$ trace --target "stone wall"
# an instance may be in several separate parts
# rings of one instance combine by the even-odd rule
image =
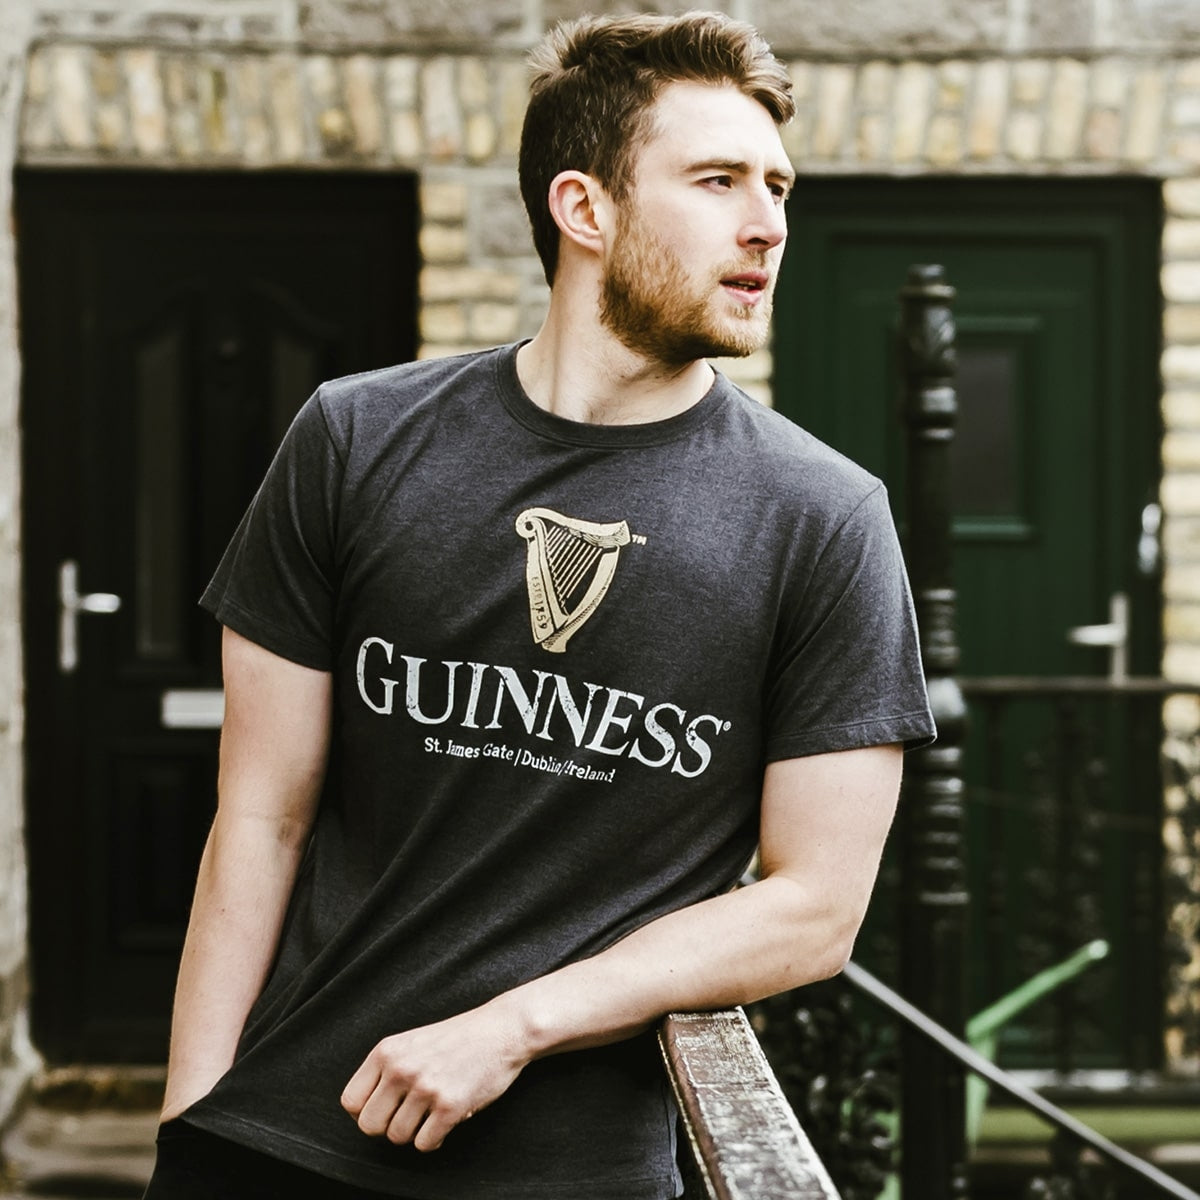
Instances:
[[[420,353],[436,356],[535,330],[547,297],[514,186],[515,151],[525,92],[523,53],[554,19],[629,5],[577,0],[161,0],[0,0],[0,208],[9,209],[11,163],[219,167],[406,168],[420,176]],[[801,109],[785,140],[801,172],[1084,175],[1136,173],[1165,180],[1163,397],[1167,574],[1167,673],[1200,681],[1200,5],[1191,0],[728,0],[726,11],[757,23],[791,65]],[[30,1064],[23,1035],[25,912],[21,824],[21,681],[19,625],[18,364],[11,223],[0,223],[0,1116]],[[733,365],[737,379],[769,400],[770,355]]]
[[[20,132],[20,160],[28,164],[230,168],[311,167],[412,169],[420,174],[420,355],[430,357],[486,346],[537,330],[548,295],[516,183],[516,159],[527,89],[524,48],[480,53],[344,53],[211,47],[199,52],[181,47],[53,40],[31,48]],[[765,353],[723,365],[729,374],[765,401],[769,396],[770,356]]]
[[[22,683],[19,614],[20,578],[18,400],[20,370],[17,349],[16,278],[12,221],[0,220],[0,1121],[1,1125],[34,1061],[25,1030],[27,987],[25,865],[23,846],[22,767]],[[11,174],[7,167],[17,154],[19,108],[24,87],[26,49],[32,28],[31,14],[19,6],[0,6],[0,165],[0,213],[8,215],[11,205]]]
[[[70,40],[304,47],[321,50],[359,48],[375,52],[454,47],[519,48],[531,43],[549,23],[583,12],[678,11],[689,5],[660,0],[632,4],[616,0],[453,0],[243,0],[9,0],[32,13],[32,35]],[[1200,46],[1200,7],[1191,0],[844,0],[731,0],[715,7],[756,23],[778,50],[812,57],[863,58],[878,55],[894,58],[990,54],[1159,54]]]

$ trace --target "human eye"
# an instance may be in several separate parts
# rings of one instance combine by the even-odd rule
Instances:
[[[706,185],[715,189],[723,190],[727,190],[732,188],[734,184],[733,176],[729,174],[719,174],[705,177],[702,182]]]

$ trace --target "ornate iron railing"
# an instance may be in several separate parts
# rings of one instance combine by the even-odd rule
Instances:
[[[1197,1078],[1200,1061],[1200,687],[1157,679],[997,678],[962,680],[971,715],[964,784],[965,856],[971,892],[966,946],[968,1013],[979,1011],[1085,946],[1103,940],[1108,952],[999,1030],[996,1051],[999,1062],[1053,1093],[1086,1097],[1088,1090],[1179,1091],[1181,1081]],[[907,994],[898,964],[902,883],[897,847],[891,848],[855,958],[883,980]]]
[[[1084,1082],[1097,1069],[1140,1081],[1196,1060],[1200,1047],[1200,946],[1195,935],[1200,924],[1200,688],[1152,678],[993,678],[962,681],[972,712],[967,799],[971,820],[973,938],[992,950],[977,957],[976,1004],[1000,994],[1089,941],[1102,937],[1112,949],[1104,962],[1056,992],[1006,1033],[998,1051],[1009,1066],[1041,1069],[1041,1078]]]
[[[968,890],[965,847],[966,813],[963,790],[964,701],[958,682],[957,597],[954,589],[950,458],[957,415],[955,325],[951,304],[956,294],[939,265],[913,265],[900,292],[899,367],[907,465],[905,496],[909,534],[906,551],[930,704],[938,732],[938,742],[910,754],[896,835],[899,864],[899,980],[906,996],[940,1025],[958,1035],[964,1031],[966,1018],[965,967],[968,930]],[[967,1197],[965,1075],[957,1061],[935,1053],[926,1042],[902,1026],[900,1038],[904,1068],[899,1077],[902,1110],[921,1118],[907,1121],[901,1179],[904,1191],[923,1200],[963,1200]]]
[[[1087,1126],[933,1020],[857,964],[851,963],[840,978],[772,998],[753,1007],[752,1020],[783,1089],[843,1200],[878,1200],[882,1197],[922,1200],[939,1185],[935,1174],[946,1165],[915,1157],[900,1108],[898,1032],[905,1029],[963,1070],[984,1079],[995,1094],[1035,1114],[1053,1130],[1048,1163],[1029,1167],[1029,1176],[1012,1196],[1024,1200],[1111,1200],[1116,1194],[1114,1173],[1136,1183],[1138,1197],[1200,1200],[1199,1193]],[[908,1158],[903,1185],[898,1187],[899,1170]],[[879,1012],[863,1012],[861,999]]]
[[[900,994],[862,970],[755,1005],[752,1016],[783,1089],[844,1200],[877,1200],[881,1193],[913,1200],[964,1200],[969,1193],[965,1077],[970,1071],[1056,1129],[1048,1171],[1027,1182],[1022,1200],[1109,1200],[1113,1193],[1103,1164],[1111,1164],[1161,1196],[1200,1200],[1196,1192],[1089,1129],[968,1044],[966,970],[972,943],[986,946],[980,1000],[988,1002],[1034,974],[1053,979],[1057,990],[995,1044],[996,1052],[1026,1066],[1047,1058],[1053,1080],[1075,1082],[1080,1067],[1116,1065],[1142,1083],[1169,1065],[1200,1055],[1200,691],[1155,680],[959,680],[950,528],[949,451],[956,416],[953,293],[939,267],[914,267],[901,294],[901,374],[907,442],[908,559],[939,742],[911,755],[892,862],[885,867],[874,908],[892,920],[869,922],[860,943],[872,964],[900,981]],[[1112,992],[1062,984],[1103,943]],[[696,1135],[709,1118],[681,1089],[681,1105],[695,1109],[691,1135],[702,1163],[719,1162],[723,1130],[706,1149]],[[719,1192],[710,1173],[696,1196],[775,1196],[771,1190]],[[1004,848],[1019,840],[1030,869],[1014,872]],[[893,1018],[871,1020],[855,1009],[861,995]],[[968,857],[980,903],[968,907]],[[903,1154],[896,1151],[898,1117],[903,1129]],[[968,732],[967,698],[975,726]]]
[[[1200,1200],[1198,1193],[1104,1137],[1004,1071],[966,1043],[948,1032],[866,971],[852,962],[843,973],[850,986],[887,1010],[893,1017],[966,1069],[986,1079],[990,1086],[1035,1114],[1055,1129],[1060,1138],[1056,1155],[1056,1179],[1033,1180],[1025,1194],[1031,1198],[1040,1197],[1104,1195],[1108,1183],[1097,1179],[1093,1166],[1083,1163],[1081,1152],[1087,1150],[1148,1186],[1154,1196],[1172,1197],[1176,1200]]]
[[[1027,1184],[1026,1199],[1103,1200],[1109,1187],[1082,1149],[1129,1169],[1132,1156],[1086,1130],[967,1045],[968,962],[984,975],[976,1006],[991,1002],[1034,974],[1062,983],[1062,966],[1082,944],[1113,946],[1107,978],[1122,985],[1099,1002],[1080,987],[1060,987],[1032,1020],[1030,1009],[994,1048],[1029,1065],[1041,1057],[1061,1080],[1079,1066],[1118,1063],[1136,1078],[1200,1048],[1196,1019],[1200,915],[1200,735],[1195,696],[1157,681],[1128,682],[1117,691],[1106,681],[959,682],[950,499],[950,452],[956,419],[954,293],[940,267],[918,266],[901,292],[899,362],[907,455],[907,556],[939,742],[910,756],[896,837],[860,947],[874,967],[899,981],[899,993],[870,989],[899,1022],[864,1019],[845,983],[819,985],[757,1005],[753,1015],[784,1088],[846,1200],[875,1200],[885,1186],[912,1200],[963,1200],[969,1194],[965,1074],[977,1069],[1001,1091],[1047,1117],[1058,1130],[1050,1173]],[[1156,1195],[1195,1196],[1181,1184],[1147,1167]],[[1014,841],[1032,869],[1012,869]],[[895,1153],[896,1108],[903,1130],[903,1154]],[[980,903],[967,905],[973,881]],[[965,720],[970,695],[975,729]],[[1164,954],[1165,930],[1175,941]]]

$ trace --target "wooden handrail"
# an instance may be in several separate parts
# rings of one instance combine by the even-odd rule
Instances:
[[[784,1096],[741,1008],[711,1012],[669,1014],[660,1025],[659,1041],[686,1133],[709,1200],[839,1200],[838,1192]]]

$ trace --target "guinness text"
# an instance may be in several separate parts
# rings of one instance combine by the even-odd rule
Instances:
[[[588,682],[573,683],[561,675],[537,669],[523,673],[511,667],[473,662],[436,662],[395,652],[394,645],[377,636],[364,639],[357,655],[357,685],[362,701],[373,712],[385,717],[402,713],[421,725],[486,730],[523,728],[527,734],[554,744],[632,760],[653,768],[664,768],[689,779],[704,773],[711,761],[713,739],[730,729],[730,722],[708,713],[691,716],[685,709],[668,702],[649,704],[640,694]]]

